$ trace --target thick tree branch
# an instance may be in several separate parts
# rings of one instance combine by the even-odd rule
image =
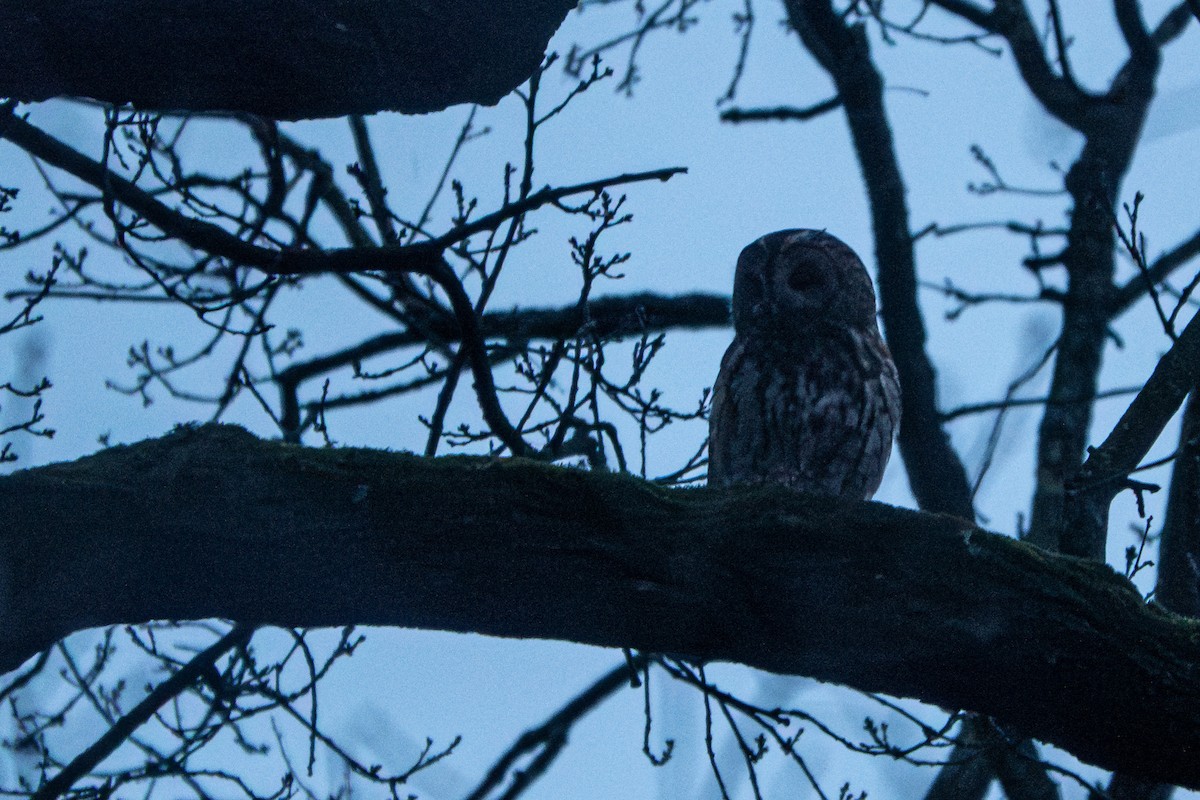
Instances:
[[[1052,742],[1097,765],[1200,788],[1200,631],[1196,624],[1147,606],[1126,581],[1101,564],[1049,554],[950,517],[800,496],[779,488],[665,491],[629,476],[560,469],[523,461],[459,457],[431,460],[369,450],[313,449],[259,441],[236,427],[205,427],[0,479],[0,559],[5,579],[0,606],[0,666],[9,670],[72,630],[107,623],[218,617],[254,624],[301,626],[378,624],[564,640],[679,654],[699,660],[728,660],[993,715],[1022,733]]]
[[[1041,36],[1032,21],[1022,0],[996,0],[994,14],[997,30],[1009,43],[1014,61],[1026,85],[1046,110],[1065,124],[1078,130],[1082,127],[1088,106],[1096,99],[1083,90],[1067,75],[1055,74],[1043,49]]]
[[[587,302],[587,320],[577,303],[564,307],[486,312],[480,318],[479,333],[486,340],[528,341],[533,340],[569,340],[579,335],[586,323],[588,333],[601,338],[615,338],[682,329],[701,329],[730,326],[730,301],[729,296],[699,293],[670,296],[649,293],[603,296]],[[425,331],[406,330],[381,334],[342,350],[295,363],[279,372],[275,379],[292,385],[400,348],[423,345],[428,341]],[[427,330],[443,342],[458,342],[461,333],[451,319],[432,319]]]
[[[284,119],[339,116],[393,110],[420,114],[465,102],[493,104],[528,78],[541,62],[547,43],[576,0],[442,0],[434,5],[386,0],[125,0],[113,3],[90,0],[24,0],[0,5],[0,95],[30,102],[56,96],[80,96],[162,110],[243,111]]]

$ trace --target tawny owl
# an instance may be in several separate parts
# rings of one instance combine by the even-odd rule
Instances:
[[[852,248],[823,231],[798,229],[767,234],[745,248],[738,259],[733,290],[734,339],[723,358],[714,389],[710,423],[708,483],[715,486],[743,483],[776,483],[817,494],[860,499],[872,497],[880,483],[900,418],[900,392],[896,369],[877,326],[875,296],[870,276]]]

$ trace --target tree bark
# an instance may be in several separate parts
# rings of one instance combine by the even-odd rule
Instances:
[[[493,104],[528,78],[541,61],[548,41],[576,0],[440,0],[434,4],[415,0],[23,0],[0,4],[0,96],[31,102],[66,95],[159,110],[248,112],[281,119],[332,117],[389,110],[416,113],[440,110],[456,103]]]
[[[563,469],[521,460],[457,457],[435,459],[359,449],[311,449],[258,440],[238,427],[208,426],[0,478],[0,667],[9,670],[72,630],[113,623],[220,617],[256,624],[299,626],[374,624],[563,640],[735,662],[993,715],[1012,731],[1046,740],[1104,767],[1196,788],[1200,783],[1200,641],[1197,624],[1145,604],[1129,583],[1103,565],[1047,552],[946,516],[803,496],[778,487],[668,491],[629,476]]]

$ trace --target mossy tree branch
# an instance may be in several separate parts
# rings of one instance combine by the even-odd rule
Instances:
[[[310,449],[258,440],[239,428],[214,425],[0,478],[2,596],[0,667],[10,670],[63,635],[88,626],[155,619],[226,618],[252,624],[307,626],[374,624],[564,640],[741,663],[989,714],[1023,734],[1044,739],[1102,766],[1196,788],[1200,779],[1200,625],[1147,606],[1128,583],[1103,565],[1054,554],[972,527],[963,520],[882,506],[814,499],[779,489],[666,491],[628,476],[559,469],[526,461],[460,457],[432,460],[370,450]]]

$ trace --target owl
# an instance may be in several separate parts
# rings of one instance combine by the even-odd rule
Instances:
[[[734,339],[724,355],[714,388],[710,421],[708,482],[712,487],[740,483],[774,483],[811,493],[852,499],[869,499],[879,486],[900,419],[900,390],[896,369],[877,326],[875,296],[870,276],[852,249],[825,231],[798,229],[768,233],[745,248],[737,261],[733,294]]]

